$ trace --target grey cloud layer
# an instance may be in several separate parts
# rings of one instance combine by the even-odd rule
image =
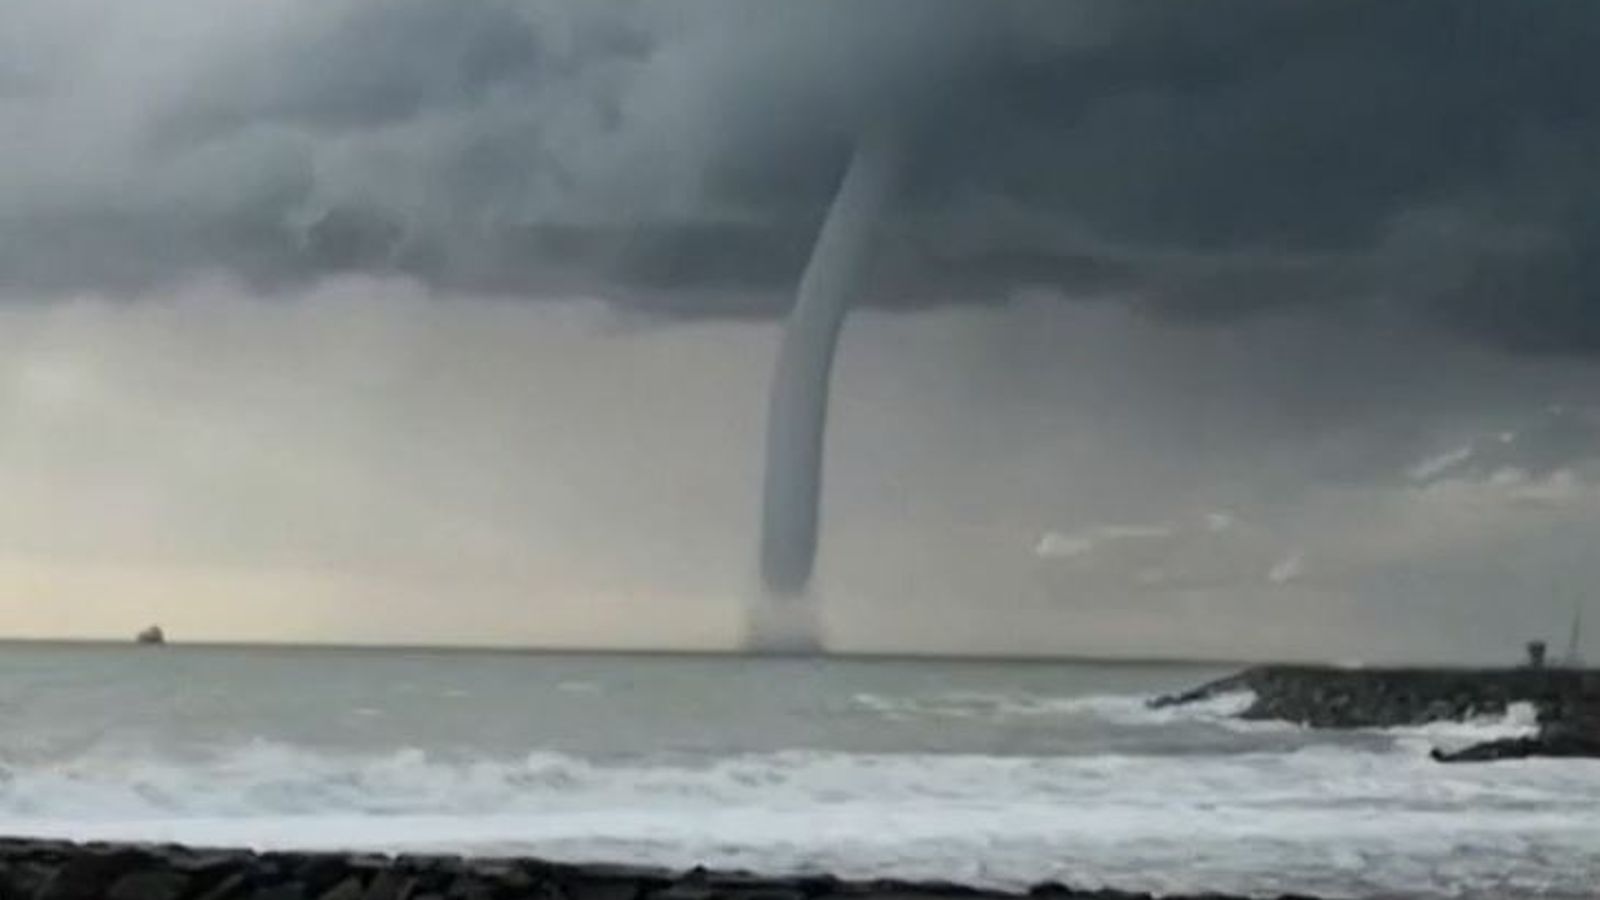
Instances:
[[[665,313],[767,315],[781,308],[842,162],[847,135],[864,116],[899,115],[919,137],[912,177],[893,219],[874,297],[881,303],[998,299],[1019,285],[1129,295],[1173,315],[1210,321],[1293,304],[1357,303],[1368,313],[1464,331],[1510,348],[1572,352],[1600,349],[1595,261],[1600,62],[1592,60],[1600,8],[1580,3],[1252,0],[1199,4],[1045,0],[763,0],[522,0],[277,3],[159,0],[133,9],[103,0],[22,0],[0,11],[0,279],[17,289],[75,290],[160,284],[219,267],[261,282],[294,281],[336,271],[407,272],[437,286],[598,293]]]

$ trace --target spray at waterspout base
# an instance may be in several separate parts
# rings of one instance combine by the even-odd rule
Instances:
[[[766,591],[748,605],[744,646],[747,653],[770,656],[808,656],[826,653],[827,647],[818,605],[810,594],[790,594]]]

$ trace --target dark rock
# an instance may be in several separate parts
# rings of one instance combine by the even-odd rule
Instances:
[[[837,877],[826,874],[801,875],[793,879],[794,884],[807,898],[815,898],[826,894],[836,892],[842,883]]]
[[[549,877],[559,882],[571,897],[588,896],[592,891],[597,900],[627,900],[664,889],[677,880],[675,874],[665,869],[654,867],[605,864],[583,867],[566,867],[559,872],[551,872]]]
[[[289,881],[261,887],[252,893],[253,900],[307,900],[308,894],[304,883],[296,881]]]
[[[450,874],[457,874],[467,866],[464,857],[454,854],[416,854],[408,853],[399,855],[395,861],[399,867],[413,871],[429,871]]]
[[[392,868],[395,864],[394,858],[385,854],[362,853],[348,855],[344,860],[346,866],[350,869],[363,872],[373,873]]]
[[[105,893],[106,900],[179,900],[187,891],[190,885],[190,878],[182,873],[169,870],[154,869],[129,873],[118,878]]]
[[[1214,681],[1180,693],[1159,696],[1150,701],[1149,706],[1157,709],[1201,702],[1225,695],[1253,688],[1247,682],[1253,670],[1245,672]]]
[[[1600,758],[1600,737],[1571,734],[1553,734],[1537,736],[1496,740],[1477,744],[1460,750],[1447,752],[1436,749],[1431,754],[1436,761],[1447,763],[1480,762],[1537,757]]]
[[[949,883],[891,880],[848,882],[826,875],[771,877],[744,872],[721,872],[697,868],[676,878],[659,868],[557,864],[535,860],[494,859],[467,861],[455,856],[409,856],[392,860],[378,856],[191,850],[168,846],[79,845],[0,839],[0,900],[449,900],[953,900],[1028,900],[1152,900],[1148,895],[1104,890],[1083,892],[1055,883],[1036,885],[1026,897]],[[1241,900],[1216,896],[1188,900]],[[312,882],[328,882],[319,890],[312,890]]]
[[[1250,691],[1255,698],[1241,718],[1283,720],[1315,728],[1384,728],[1504,714],[1513,703],[1531,703],[1538,709],[1539,737],[1498,742],[1451,753],[1434,753],[1440,761],[1463,762],[1537,755],[1562,756],[1594,756],[1593,744],[1600,743],[1600,672],[1572,669],[1340,669],[1304,666],[1270,666],[1254,668],[1183,693],[1152,700],[1154,708],[1198,702],[1237,691]]]
[[[598,879],[576,879],[562,884],[562,893],[570,900],[637,900],[647,890],[653,891],[662,889],[663,884],[652,884],[648,888],[644,882],[623,878],[608,878]]]
[[[102,897],[109,886],[124,874],[147,865],[152,861],[143,851],[131,848],[117,848],[103,844],[87,845],[78,855],[70,856],[38,890],[37,900],[80,900],[87,897]]]
[[[752,894],[771,891],[785,891],[799,894],[799,891],[786,881],[779,881],[747,872],[706,873],[699,880],[721,894],[728,896],[748,896]]]
[[[59,861],[78,854],[80,850],[76,845],[65,841],[45,840],[35,841],[30,839],[12,838],[0,838],[0,860],[15,858],[23,858],[35,862]]]
[[[1027,893],[1031,897],[1049,898],[1047,900],[1155,900],[1148,894],[1129,894],[1123,890],[1075,890],[1056,882],[1048,882],[1048,884],[1036,884]],[[1195,897],[1194,900],[1206,900],[1202,897]]]
[[[256,857],[246,852],[199,852],[187,851],[180,854],[172,854],[165,857],[169,868],[194,875],[209,875],[224,871],[237,870],[251,865]]]
[[[1138,894],[1106,889],[1101,889],[1090,891],[1078,891],[1056,882],[1052,882],[1035,886],[1029,890],[1029,896],[1051,900],[1153,900],[1151,895],[1142,893]],[[1205,898],[1193,898],[1193,900],[1205,900]]]
[[[0,863],[0,898],[30,898],[39,894],[42,887],[54,877],[57,868],[47,862],[7,861]]]
[[[969,886],[942,881],[914,882],[892,879],[882,879],[868,883],[873,895],[885,894],[900,895],[933,895],[943,897],[973,896],[983,893]]]
[[[864,897],[872,900],[942,900],[944,895],[919,891],[912,889],[880,893],[875,888],[861,892],[849,891],[838,894],[824,895],[822,900],[860,900]]]
[[[529,896],[542,882],[534,874],[521,867],[513,867],[502,876],[494,880],[499,889],[503,892],[509,892],[521,896]],[[632,895],[626,898],[612,896],[609,900],[633,900]]]
[[[467,864],[463,857],[456,855],[438,855],[404,854],[396,858],[396,864],[399,869],[415,876],[418,894],[443,894],[453,882],[457,876],[467,871]]]
[[[531,900],[572,900],[566,884],[552,881],[544,881],[537,884],[532,893],[525,896]],[[581,885],[582,879],[578,879],[573,882],[574,885]]]
[[[307,856],[291,867],[295,880],[303,883],[308,896],[320,896],[346,879],[350,873],[346,858],[331,854],[318,854]]]
[[[678,879],[671,870],[652,866],[640,866],[607,863],[591,865],[555,867],[551,869],[551,874],[564,874],[568,876],[614,880],[653,881],[670,882]]]
[[[473,878],[490,881],[498,881],[505,878],[516,876],[528,877],[526,872],[514,860],[502,859],[485,859],[483,860],[465,860],[463,868],[463,872]]]
[[[796,887],[784,885],[770,885],[765,887],[731,892],[725,895],[736,900],[806,900],[807,895]]]
[[[368,886],[363,900],[410,900],[417,888],[417,879],[396,869],[390,868],[379,872]]]
[[[492,900],[495,894],[488,881],[469,875],[461,875],[456,877],[445,892],[446,900]]]
[[[703,890],[708,891],[710,895],[727,900],[806,900],[807,896],[800,886],[788,879],[776,879],[747,872],[702,872],[696,874],[695,880],[673,887],[680,888],[687,895],[696,895]],[[657,892],[655,896],[669,896],[674,888]]]
[[[250,881],[243,872],[233,872],[225,875],[214,884],[198,895],[194,900],[230,900],[243,894],[248,887]]]
[[[1043,892],[1028,892],[1033,897],[1047,897],[1053,900],[1156,900],[1148,894],[1129,894],[1123,890],[1073,890],[1055,883],[1050,889]],[[1206,897],[1195,897],[1194,900],[1206,900]]]
[[[363,900],[365,893],[365,887],[361,879],[355,876],[348,876],[334,886],[326,890],[320,895],[319,900]]]
[[[265,883],[287,881],[292,880],[292,874],[305,860],[298,855],[282,852],[267,852],[256,855],[250,865],[254,881]]]
[[[650,900],[718,900],[726,895],[703,881],[703,877],[691,873],[689,877],[697,880],[680,882],[655,891],[647,895]]]

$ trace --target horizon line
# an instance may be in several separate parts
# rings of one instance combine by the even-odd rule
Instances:
[[[890,650],[839,650],[793,654],[753,651],[738,647],[720,648],[624,647],[521,644],[324,641],[253,640],[175,640],[169,636],[163,645],[141,645],[132,638],[80,637],[0,636],[0,648],[11,646],[110,648],[142,649],[153,653],[162,650],[249,650],[253,649],[520,655],[583,656],[730,657],[863,661],[910,661],[1038,663],[1083,663],[1113,665],[1189,666],[1227,666],[1287,663],[1283,660],[1207,657],[1107,655],[1076,653],[1023,653]]]

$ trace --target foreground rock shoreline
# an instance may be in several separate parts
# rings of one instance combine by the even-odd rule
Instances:
[[[383,900],[821,900],[1155,900],[1152,895],[1111,890],[1079,891],[1057,884],[1039,884],[1025,894],[1012,894],[941,882],[845,881],[825,875],[783,877],[696,869],[684,872],[623,866],[563,864],[532,859],[344,853],[260,852],[161,845],[77,843],[0,837],[0,899],[19,900]],[[1245,900],[1209,893],[1166,900]],[[1317,900],[1308,896],[1285,895],[1278,900]]]
[[[1263,666],[1250,669],[1182,693],[1156,698],[1151,705],[1158,708],[1191,704],[1242,691],[1250,692],[1254,699],[1239,717],[1250,720],[1280,720],[1315,728],[1389,728],[1503,715],[1516,703],[1530,703],[1538,712],[1537,734],[1487,742],[1456,751],[1434,751],[1434,758],[1442,762],[1476,762],[1536,756],[1600,758],[1600,669],[1348,669],[1308,666]]]

